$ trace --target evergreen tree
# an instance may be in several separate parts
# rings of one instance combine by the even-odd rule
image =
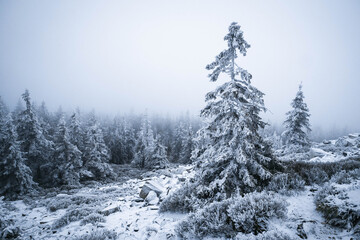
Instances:
[[[180,161],[182,148],[183,140],[185,133],[185,126],[183,122],[181,120],[175,130],[175,135],[173,139],[172,147],[171,152],[171,161],[174,162],[178,162]]]
[[[310,115],[307,105],[304,101],[304,95],[302,89],[302,84],[300,84],[299,89],[296,95],[291,104],[294,109],[286,113],[287,117],[284,123],[286,129],[283,135],[285,137],[285,141],[287,145],[291,145],[308,146],[310,145],[310,140],[309,142],[308,134],[311,130],[309,120]]]
[[[69,125],[69,136],[70,142],[76,146],[81,152],[84,152],[85,148],[84,139],[84,131],[83,131],[81,122],[79,116],[79,112],[77,111],[71,115]]]
[[[167,157],[166,148],[165,146],[161,144],[160,140],[160,136],[156,136],[153,143],[153,145],[150,149],[152,150],[150,152],[151,156],[148,162],[146,162],[145,167],[146,168],[163,168],[167,166],[168,165],[168,161]]]
[[[151,124],[147,116],[148,115],[145,115],[142,120],[140,131],[139,130],[137,142],[135,148],[135,154],[134,158],[132,162],[133,165],[140,168],[145,168],[148,164],[154,144],[154,139],[153,132],[151,126]]]
[[[9,112],[7,107],[4,102],[3,103],[1,96],[0,98],[0,158],[1,160],[3,156],[1,154],[3,151],[4,153],[3,148],[5,148],[6,134],[6,118]]]
[[[168,163],[166,149],[160,142],[160,138],[158,135],[154,140],[154,136],[150,121],[148,119],[146,115],[142,121],[141,127],[135,149],[135,154],[134,159],[132,162],[133,165],[140,168],[146,168],[148,169],[165,167]]]
[[[79,172],[82,165],[82,160],[81,156],[82,154],[76,146],[71,143],[68,130],[66,126],[64,117],[62,117],[59,122],[55,136],[55,158],[54,175],[54,180],[61,184],[72,185],[79,185],[80,175],[79,177]]]
[[[201,116],[205,119],[206,125],[201,129],[199,134],[203,139],[205,146],[200,146],[200,150],[195,151],[196,158],[199,168],[194,181],[198,198],[206,199],[212,201],[231,197],[238,191],[242,194],[263,188],[268,182],[278,166],[273,158],[271,149],[257,132],[266,125],[259,116],[261,111],[265,111],[263,93],[251,85],[251,74],[237,65],[235,61],[239,53],[245,56],[250,45],[244,40],[242,31],[237,23],[232,23],[227,34],[224,39],[229,47],[217,56],[214,62],[206,66],[206,69],[213,71],[208,75],[211,81],[217,81],[221,72],[229,75],[230,81],[226,82],[213,91],[206,95],[207,106],[201,111]]]
[[[41,174],[47,174],[47,173],[40,171],[40,166],[48,162],[51,157],[53,153],[53,142],[48,140],[45,136],[42,128],[38,120],[36,113],[33,109],[30,99],[30,95],[27,89],[22,96],[26,104],[26,109],[20,113],[17,119],[17,131],[21,145],[21,149],[25,154],[28,161],[26,162],[31,169],[33,174],[36,181],[43,179]]]
[[[6,117],[5,132],[3,146],[1,154],[0,165],[0,195],[4,195],[10,198],[15,198],[19,195],[27,193],[33,190],[36,185],[33,181],[32,176],[31,170],[25,163],[25,158],[23,153],[21,150],[20,144],[17,140],[18,137],[15,128],[11,114]]]
[[[113,177],[113,171],[111,167],[108,163],[109,163],[111,157],[110,155],[110,151],[106,145],[104,141],[103,133],[95,119],[90,120],[94,125],[90,126],[86,134],[86,141],[84,157],[84,166],[98,179],[109,177]]]
[[[44,100],[38,109],[37,108],[37,113],[39,122],[44,134],[47,139],[51,139],[54,133],[54,128],[51,127],[52,119],[50,113],[49,113],[45,103]]]
[[[185,164],[191,163],[191,160],[192,152],[194,149],[194,140],[193,142],[194,135],[191,124],[189,123],[187,127],[184,129],[181,143],[180,159],[179,160],[180,163]]]

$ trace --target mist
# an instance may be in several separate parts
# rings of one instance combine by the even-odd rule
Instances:
[[[67,112],[77,107],[89,111],[94,108],[98,113],[109,114],[150,111],[154,113],[176,115],[189,111],[191,115],[197,116],[204,105],[204,95],[220,83],[210,83],[207,77],[206,65],[213,61],[215,56],[227,46],[223,38],[230,23],[235,21],[241,25],[245,38],[251,45],[246,57],[239,57],[238,64],[253,75],[252,84],[265,93],[265,104],[268,110],[263,116],[264,120],[280,126],[285,119],[285,113],[290,110],[290,102],[295,96],[298,86],[302,82],[306,101],[311,113],[310,122],[313,128],[331,132],[339,129],[351,132],[360,131],[360,93],[360,72],[358,67],[360,63],[360,29],[357,25],[360,21],[360,2],[349,1],[220,1],[16,1],[0,1],[0,95],[10,107],[14,107],[25,89],[29,89],[33,100],[39,103],[43,100],[53,112],[60,106]]]

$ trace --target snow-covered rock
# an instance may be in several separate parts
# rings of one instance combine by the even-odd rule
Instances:
[[[146,198],[150,191],[154,191],[159,197],[164,190],[164,189],[163,185],[157,181],[153,180],[149,181],[147,181],[142,187],[139,196],[144,199]]]
[[[155,205],[159,203],[159,199],[157,195],[154,191],[150,191],[147,196],[145,200],[149,205]]]

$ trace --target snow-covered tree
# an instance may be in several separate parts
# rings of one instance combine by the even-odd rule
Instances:
[[[9,112],[7,107],[4,102],[3,103],[1,96],[0,99],[0,159],[2,159],[2,157],[1,153],[4,152],[1,150],[5,147],[6,133],[6,118]]]
[[[19,195],[27,193],[33,190],[36,185],[32,178],[32,174],[30,169],[25,163],[26,158],[21,150],[20,144],[18,140],[18,136],[10,113],[6,118],[5,129],[5,133],[3,145],[0,162],[0,195],[4,195],[13,198]]]
[[[76,146],[81,152],[83,152],[85,148],[84,139],[84,131],[83,131],[79,116],[79,112],[77,111],[71,115],[69,125],[69,136],[70,142]]]
[[[158,138],[154,140],[154,136],[150,121],[146,115],[142,120],[141,128],[138,134],[138,137],[135,149],[135,154],[134,159],[132,162],[133,165],[140,168],[147,168],[149,169],[159,167],[164,167],[168,161],[166,155],[166,149],[160,142]]]
[[[92,119],[93,125],[89,127],[89,128],[86,134],[86,140],[84,156],[84,165],[97,179],[108,177],[113,177],[113,171],[110,165],[108,164],[110,160],[110,151],[106,145],[104,141],[104,137],[102,131],[95,119]]]
[[[238,24],[233,22],[229,27],[229,33],[223,38],[227,42],[228,48],[220,53],[212,63],[206,66],[206,70],[211,70],[209,77],[212,82],[217,81],[220,73],[225,73],[230,77],[230,81],[226,82],[206,95],[207,106],[200,112],[207,125],[200,130],[200,134],[205,140],[206,146],[200,151],[195,151],[199,169],[195,181],[198,197],[212,200],[228,198],[238,191],[242,194],[264,187],[278,166],[273,158],[271,149],[257,132],[266,125],[259,116],[261,111],[265,111],[263,93],[251,85],[251,74],[237,65],[234,59],[238,58],[238,53],[245,56],[250,45],[245,40]]]
[[[145,167],[148,168],[163,168],[167,166],[168,165],[168,161],[167,157],[166,148],[165,146],[161,144],[159,136],[156,136],[153,143],[153,146],[150,153],[150,158],[148,162],[146,162]]]
[[[186,127],[184,129],[183,134],[181,140],[181,148],[179,162],[183,164],[187,164],[191,162],[192,151],[194,150],[194,139],[193,141],[194,135],[191,124],[189,122]]]
[[[286,113],[287,117],[284,123],[286,129],[283,135],[285,139],[286,144],[289,145],[310,146],[310,142],[307,134],[311,131],[309,120],[310,115],[307,105],[304,101],[304,95],[302,89],[302,84],[300,84],[299,89],[296,95],[291,104],[293,108],[292,110]]]
[[[61,184],[72,185],[78,185],[80,179],[79,172],[82,165],[82,154],[76,146],[70,142],[69,132],[66,126],[64,117],[62,117],[58,124],[57,130],[55,134],[55,158],[54,163],[55,161],[54,172],[54,180]]]
[[[134,130],[131,126],[126,119],[121,119],[115,118],[113,123],[106,129],[105,141],[109,148],[111,152],[111,162],[118,164],[130,163],[132,161],[134,154],[134,147],[135,143]]]
[[[41,179],[40,168],[41,165],[46,163],[51,157],[53,153],[53,142],[48,140],[45,136],[36,114],[31,103],[30,95],[27,89],[22,96],[26,104],[26,109],[20,113],[17,117],[17,131],[21,145],[21,149],[25,154],[28,161],[27,162],[33,173],[35,180]]]
[[[185,126],[183,122],[181,120],[175,129],[175,132],[172,145],[171,152],[171,161],[174,162],[179,162],[180,158],[181,158],[181,154],[183,139],[185,130]]]

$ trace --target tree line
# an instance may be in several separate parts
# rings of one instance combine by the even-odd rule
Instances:
[[[70,114],[63,112],[61,108],[56,112],[52,113],[48,111],[44,101],[39,107],[31,101],[30,94],[27,89],[22,95],[23,105],[21,101],[12,112],[0,97],[0,195],[14,197],[20,194],[24,194],[39,187],[78,186],[81,182],[89,180],[102,180],[113,179],[117,176],[110,164],[131,164],[135,167],[150,169],[166,167],[170,163],[176,163],[187,164],[191,162],[191,154],[195,146],[194,135],[201,123],[188,115],[176,118],[156,116],[150,117],[146,114],[117,116],[112,119],[98,116],[93,112],[82,114],[79,109]]]

